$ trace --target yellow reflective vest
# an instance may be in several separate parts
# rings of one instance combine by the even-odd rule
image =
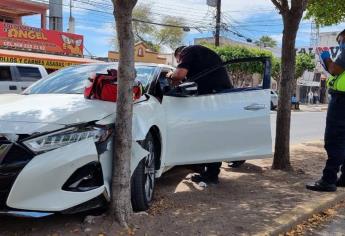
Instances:
[[[345,92],[345,72],[343,72],[343,73],[337,76],[332,76],[328,78],[327,83],[327,87],[335,91],[338,91]]]

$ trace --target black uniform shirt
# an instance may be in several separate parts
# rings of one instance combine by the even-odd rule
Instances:
[[[194,76],[207,69],[221,64],[222,62],[221,58],[215,52],[208,48],[203,46],[197,45],[193,45],[187,47],[183,49],[180,55],[180,59],[181,63],[176,68],[184,68],[188,70],[187,77],[187,81]],[[207,94],[211,93],[215,91],[220,91],[226,89],[233,88],[226,70],[223,66],[221,68],[202,77],[195,81],[198,85],[198,94]]]

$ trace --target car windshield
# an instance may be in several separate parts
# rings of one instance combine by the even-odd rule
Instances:
[[[108,69],[114,69],[118,66],[115,64],[112,65],[108,64],[89,64],[87,65],[81,65],[68,67],[55,72],[51,74],[47,77],[38,81],[25,90],[23,94],[48,94],[52,93],[59,94],[83,94],[86,83],[87,85],[88,78],[97,73],[101,73],[106,74]],[[143,85],[146,89],[151,82],[153,78],[156,67],[152,66],[136,66],[136,73],[137,75],[136,80],[140,81]]]

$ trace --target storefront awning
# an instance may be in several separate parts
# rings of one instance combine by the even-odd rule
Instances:
[[[99,61],[86,58],[82,58],[62,56],[56,55],[37,53],[10,50],[0,49],[0,62],[16,63],[33,64],[43,65],[47,69],[51,69],[55,70],[72,65],[90,63],[101,62]]]

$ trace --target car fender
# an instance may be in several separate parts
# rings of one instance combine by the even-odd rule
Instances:
[[[141,141],[145,139],[147,134],[150,130],[154,126],[158,127],[161,135],[164,135],[165,130],[163,125],[164,120],[164,116],[163,109],[157,99],[149,95],[147,99],[134,104],[133,110],[132,127],[132,148],[131,171],[132,175],[140,161],[148,155],[148,152],[139,145],[137,141]],[[114,113],[95,123],[101,125],[106,125],[115,123],[115,117],[116,113]],[[164,147],[163,139],[161,144]]]

